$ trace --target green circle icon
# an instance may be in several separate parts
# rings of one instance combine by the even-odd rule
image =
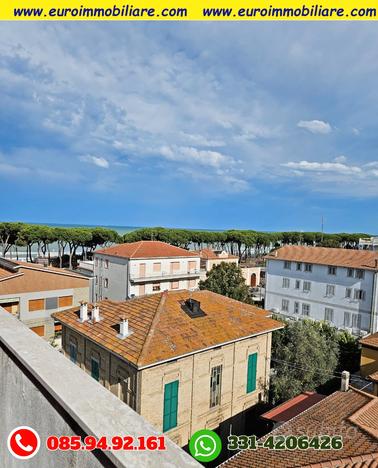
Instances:
[[[204,462],[208,462],[212,461],[218,457],[222,449],[222,443],[220,437],[213,431],[205,429],[198,431],[194,433],[189,442],[189,450],[191,454],[197,461]]]

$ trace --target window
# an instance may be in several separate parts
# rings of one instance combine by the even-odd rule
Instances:
[[[196,280],[194,279],[190,279],[188,282],[188,287],[191,288],[195,288],[196,284]]]
[[[324,320],[328,322],[333,322],[333,320],[334,310],[331,308],[325,308],[325,313]]]
[[[294,312],[295,314],[299,314],[299,309],[300,305],[299,302],[294,302]]]
[[[352,268],[348,268],[347,271],[347,276],[349,277],[353,277],[354,275],[354,270]]]
[[[98,266],[98,257],[96,257],[95,262],[96,266]]]
[[[310,292],[311,290],[311,282],[307,281],[304,281],[303,284],[303,291],[306,292]]]
[[[334,296],[335,294],[335,286],[333,285],[326,285],[326,296]]]
[[[180,262],[171,262],[170,265],[170,272],[172,273],[176,272],[180,270]]]
[[[300,280],[296,280],[295,283],[295,289],[300,289],[301,282]]]
[[[171,281],[171,289],[179,289],[179,281]]]
[[[164,398],[163,421],[163,432],[167,431],[177,426],[178,400],[178,393],[179,381],[177,380],[170,383],[165,384],[164,391]]]
[[[352,314],[352,328],[356,329],[360,329],[361,327],[361,315],[359,314]]]
[[[296,269],[297,271],[301,271],[302,269],[302,263],[297,263],[296,265]]]
[[[58,309],[58,297],[49,297],[51,298],[46,298],[46,310]]]
[[[217,365],[219,366],[216,366],[211,369],[210,388],[210,408],[214,407],[220,404],[221,390],[221,381],[222,369],[222,365]]]
[[[365,291],[360,289],[355,289],[354,292],[354,299],[359,300],[365,300]]]
[[[288,278],[283,278],[282,287],[285,288],[289,288],[290,286],[290,279]]]
[[[98,277],[96,274],[95,281],[96,286],[98,283]]]
[[[258,355],[259,354],[255,353],[248,356],[247,380],[247,384],[246,393],[250,393],[256,390],[257,365],[257,357]]]
[[[307,272],[312,272],[312,264],[310,264],[306,263],[304,266],[304,271]]]
[[[59,296],[59,300],[58,307],[60,308],[65,307],[69,307],[73,305],[73,296],[61,296],[60,298]]]
[[[101,257],[100,262],[100,266],[102,269],[103,265],[103,260]]]
[[[77,347],[75,343],[71,342],[70,343],[69,348],[70,360],[74,363],[78,362],[77,361]]]
[[[344,327],[350,328],[351,316],[350,312],[346,312],[345,310],[344,315]]]
[[[360,279],[364,279],[364,270],[359,269],[355,271],[355,274],[356,278]]]
[[[308,304],[302,304],[302,315],[307,316],[311,315],[310,314],[310,305]]]
[[[153,272],[161,272],[161,263],[159,262],[155,262],[157,263],[153,263]]]
[[[328,266],[328,274],[331,275],[336,275],[337,268],[334,266]]]
[[[191,272],[196,270],[196,265],[197,265],[196,261],[189,261],[188,266],[189,271]]]
[[[108,288],[109,286],[109,282],[108,278],[104,278],[104,288]]]
[[[290,271],[291,267],[291,262],[289,261],[284,261],[284,269],[289,269]]]
[[[282,299],[282,311],[283,311],[287,312],[289,309],[289,300],[285,299]]]
[[[105,269],[108,269],[109,267],[109,260],[106,259],[105,262]]]
[[[29,304],[28,302],[29,308],[28,306],[29,312],[35,311],[42,310],[46,309],[45,308],[45,300],[43,299],[35,299],[33,300],[29,300]]]
[[[161,284],[159,283],[153,283],[152,286],[152,290],[155,291],[160,291],[161,289]]]
[[[350,288],[346,288],[345,297],[347,298],[351,298],[352,296],[352,289]]]
[[[91,359],[91,375],[95,380],[99,381],[99,360],[93,357]]]

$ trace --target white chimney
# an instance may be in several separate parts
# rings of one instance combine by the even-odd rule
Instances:
[[[80,304],[80,317],[79,321],[82,322],[84,322],[88,320],[88,303],[83,301]]]
[[[349,390],[350,372],[346,371],[343,371],[341,375],[341,390],[342,392],[346,392]]]
[[[92,321],[95,322],[99,322],[100,320],[100,311],[99,306],[96,302],[93,306],[92,311]]]
[[[128,320],[123,317],[121,317],[120,326],[120,331],[117,337],[121,339],[125,339],[130,333],[129,331]]]

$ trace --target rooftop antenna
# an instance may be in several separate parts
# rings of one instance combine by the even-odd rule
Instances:
[[[322,214],[321,221],[321,240],[323,243],[324,231],[324,219]]]

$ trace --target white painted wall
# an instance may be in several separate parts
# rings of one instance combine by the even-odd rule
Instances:
[[[141,294],[139,284],[144,284],[144,294],[151,294],[166,290],[172,290],[171,281],[179,281],[178,289],[185,289],[189,288],[189,280],[193,278],[194,282],[192,288],[197,289],[200,273],[200,257],[177,257],[163,258],[129,259],[101,254],[95,254],[94,266],[95,282],[95,300],[97,295],[97,300],[106,298],[114,300],[124,300],[133,296],[138,296]],[[145,264],[145,281],[133,281],[141,278],[141,264]],[[172,262],[179,262],[179,269],[173,272],[173,278],[170,267]],[[160,272],[154,271],[154,263],[161,263]],[[160,283],[160,290],[153,290],[153,286]],[[195,267],[189,268],[189,262],[195,262]],[[105,279],[108,279],[108,288],[105,287]],[[108,268],[106,268],[106,260],[108,260]]]
[[[305,272],[303,263],[301,272],[296,270],[296,262],[291,262],[291,269],[284,269],[284,260],[273,260],[269,259],[267,263],[266,293],[265,308],[269,310],[275,309],[279,312],[289,316],[302,316],[302,303],[310,304],[310,318],[317,320],[324,320],[326,307],[334,309],[333,324],[339,328],[344,328],[344,312],[361,315],[361,330],[370,332],[372,311],[377,314],[377,299],[373,297],[375,272],[364,270],[365,274],[364,279],[352,278],[347,276],[347,268],[337,267],[336,276],[328,274],[328,266],[312,264],[312,272]],[[365,291],[365,300],[354,299],[354,289],[361,289]],[[326,295],[326,285],[335,285],[335,296]],[[311,292],[303,292],[303,281],[311,281]],[[282,299],[289,300],[289,312],[282,311]],[[288,278],[290,283],[288,288],[283,288],[283,278]],[[352,298],[346,298],[346,288],[352,288]],[[299,314],[294,313],[294,302],[299,302]],[[296,289],[296,280],[300,280],[300,288]],[[372,332],[378,331],[375,324]],[[353,331],[357,333],[358,329]]]

